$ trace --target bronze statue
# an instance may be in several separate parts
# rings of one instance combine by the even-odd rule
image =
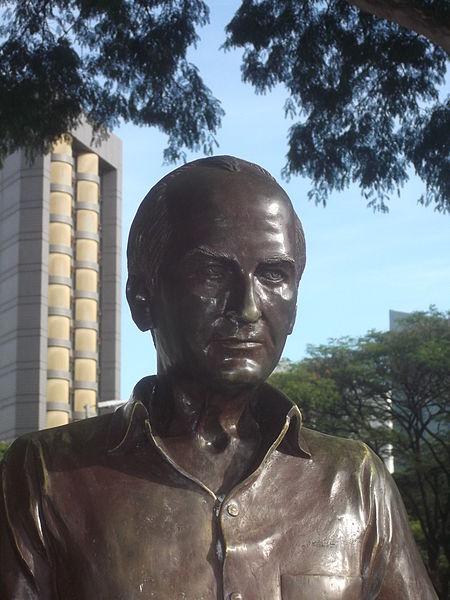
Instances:
[[[150,330],[158,353],[158,374],[139,381],[129,402],[114,413],[21,437],[10,448],[3,469],[3,506],[1,510],[0,597],[5,600],[301,600],[430,600],[436,597],[414,543],[399,494],[383,464],[363,443],[324,435],[303,427],[299,409],[265,381],[276,365],[295,320],[297,289],[305,263],[305,245],[302,227],[285,192],[263,168],[232,157],[220,156],[191,162],[168,175],[151,190],[138,210],[129,238],[127,296],[135,322],[143,330]]]

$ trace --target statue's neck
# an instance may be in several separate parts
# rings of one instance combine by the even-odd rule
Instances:
[[[157,390],[158,404],[170,405],[170,416],[166,422],[165,435],[172,436],[198,436],[210,439],[217,435],[231,437],[247,437],[254,429],[254,421],[250,411],[250,404],[256,393],[254,388],[227,392],[208,389],[199,383],[186,378],[166,375],[158,376],[158,385]]]
[[[250,410],[250,404],[256,392],[241,391],[234,394],[226,394],[206,389],[197,383],[179,378],[158,377],[154,407],[160,411],[160,421],[163,425],[158,433],[162,445],[173,460],[186,471],[199,479],[212,490],[218,493],[227,492],[243,478],[252,466],[260,447],[261,438],[259,427]],[[158,423],[158,415],[153,414],[152,418]]]

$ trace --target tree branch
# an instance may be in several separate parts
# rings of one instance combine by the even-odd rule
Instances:
[[[437,19],[435,15],[430,11],[422,10],[417,7],[411,6],[411,2],[407,0],[347,0],[348,3],[353,5],[364,11],[380,18],[386,19],[408,29],[426,37],[433,43],[439,46],[450,55],[450,24]]]

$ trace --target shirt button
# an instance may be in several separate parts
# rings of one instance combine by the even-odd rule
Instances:
[[[227,511],[229,515],[234,517],[238,515],[239,513],[239,509],[236,503],[234,502],[230,502],[227,506]],[[238,596],[234,596],[232,595],[230,596],[231,600],[241,600],[242,596],[238,592]]]
[[[237,592],[234,592],[230,594],[229,599],[232,600],[243,600],[243,596],[241,593]]]

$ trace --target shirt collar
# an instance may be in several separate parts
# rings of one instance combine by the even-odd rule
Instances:
[[[261,388],[256,400],[250,408],[263,433],[276,438],[285,429],[284,434],[279,445],[281,450],[306,458],[312,457],[303,434],[302,425],[302,416],[299,408],[280,391],[265,382]],[[149,412],[146,406],[151,402],[154,395],[157,380],[156,376],[149,376],[140,380],[135,387],[129,401],[118,408],[113,415],[110,426],[108,440],[108,452],[113,453],[130,451],[144,445],[147,439],[146,422],[150,421]]]

